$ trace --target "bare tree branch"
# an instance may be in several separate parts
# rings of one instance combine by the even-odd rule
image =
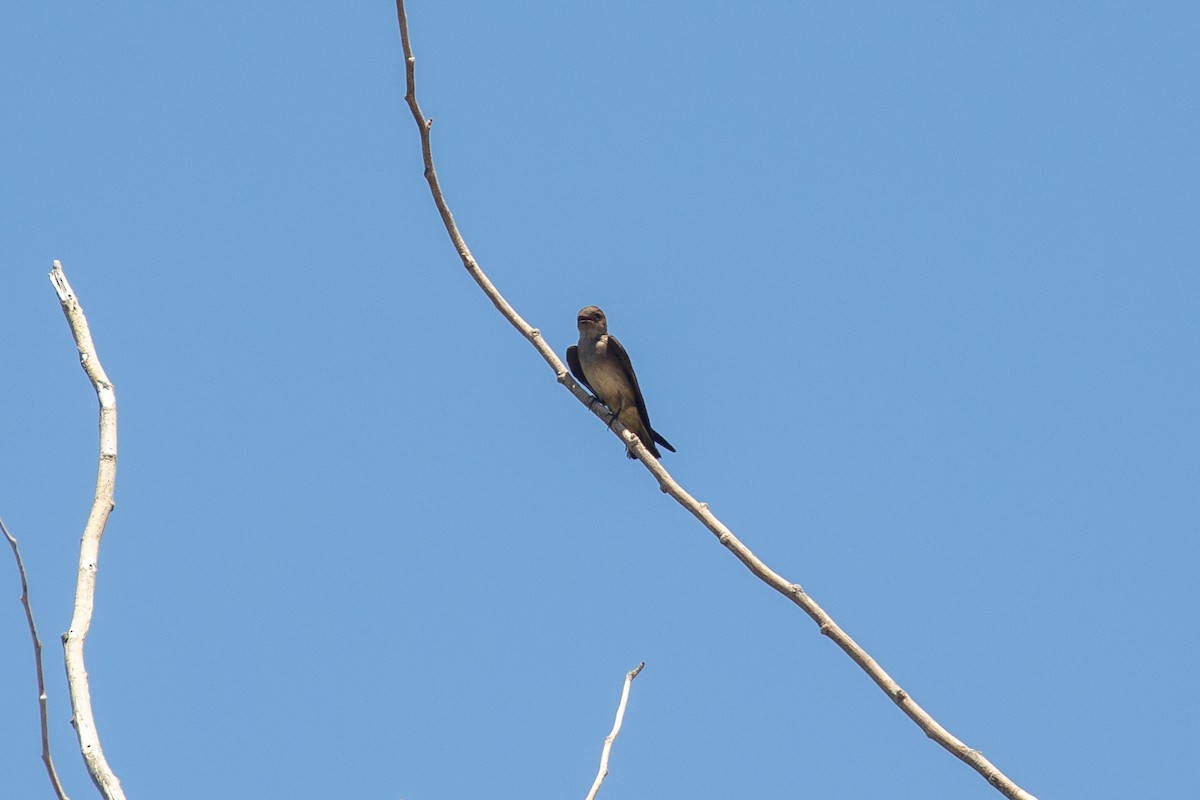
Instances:
[[[605,738],[598,772],[593,784],[585,800],[594,800],[603,782],[608,774],[608,762],[612,746],[621,728],[632,682],[645,666],[644,660],[635,668],[627,673],[612,730]]]
[[[107,800],[125,800],[120,782],[107,763],[101,747],[92,712],[89,683],[82,652],[92,619],[99,547],[109,515],[114,506],[114,489],[117,460],[117,413],[114,387],[101,366],[84,313],[64,273],[60,262],[55,260],[50,277],[75,340],[81,364],[96,392],[99,404],[99,454],[97,480],[94,500],[82,538],[74,608],[70,629],[62,636],[67,675],[73,710],[72,723],[76,730],[84,762],[96,786]]]
[[[18,569],[22,588],[21,600],[25,613],[33,644],[40,716],[40,727],[42,746],[42,758],[54,790],[59,800],[68,800],[57,774],[50,751],[47,707],[47,696],[45,688],[41,641],[38,635],[29,598],[27,575],[17,540],[12,536],[2,519],[0,519],[0,530],[8,541],[13,552]]]
[[[554,370],[558,379],[583,403],[592,406],[592,396],[571,378],[567,369],[550,346],[543,339],[539,330],[529,325],[503,297],[481,269],[471,253],[459,231],[443,195],[434,166],[430,141],[430,131],[433,121],[424,117],[416,100],[414,74],[415,62],[409,40],[409,35],[403,0],[398,0],[397,8],[406,67],[407,84],[406,101],[420,132],[425,177],[429,185],[434,201],[454,247],[468,272],[505,318],[531,343]],[[600,418],[607,422],[610,415],[597,404],[592,410]],[[624,426],[614,420],[613,429],[619,432],[625,430]]]
[[[610,426],[655,477],[663,491],[668,493],[699,520],[756,576],[797,605],[818,624],[820,631],[839,646],[927,736],[974,769],[1002,794],[1014,800],[1037,800],[997,768],[977,750],[971,748],[950,733],[912,699],[910,695],[809,596],[799,584],[790,582],[772,570],[750,551],[708,508],[708,504],[699,502],[684,490],[624,426],[614,421]],[[406,65],[406,101],[419,130],[425,176],[447,231],[465,267],[500,311],[534,346],[555,372],[557,379],[598,416],[608,422],[610,415],[592,406],[592,397],[569,376],[565,367],[537,330],[528,325],[512,308],[482,271],[467,247],[453,219],[435,172],[430,141],[431,120],[424,117],[415,96],[415,59],[412,52],[403,0],[397,0],[398,19]]]

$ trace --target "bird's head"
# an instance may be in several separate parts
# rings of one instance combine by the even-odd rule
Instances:
[[[595,306],[588,306],[579,310],[577,318],[577,325],[580,335],[594,337],[604,336],[607,332],[607,320],[602,310]]]

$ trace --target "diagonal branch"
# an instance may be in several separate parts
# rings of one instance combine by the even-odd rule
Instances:
[[[529,325],[500,293],[479,266],[460,233],[442,192],[434,165],[430,140],[430,132],[433,120],[423,116],[415,95],[415,59],[412,53],[403,0],[397,0],[397,9],[406,67],[406,101],[420,132],[424,173],[436,206],[453,245],[467,271],[501,313],[538,351],[555,372],[558,379],[582,402],[589,405],[597,416],[607,422],[609,414],[593,404],[593,397],[571,378],[566,367],[542,337],[539,330]],[[622,424],[614,421],[613,428],[619,433],[625,430]]]
[[[117,413],[114,387],[101,366],[84,313],[64,273],[60,262],[55,260],[50,277],[75,341],[82,366],[97,394],[99,405],[99,458],[95,496],[82,538],[74,608],[70,628],[63,635],[64,655],[73,711],[72,723],[76,730],[85,764],[94,783],[107,800],[125,800],[120,782],[109,766],[102,751],[92,712],[89,683],[83,655],[83,649],[92,619],[99,547],[109,514],[113,508],[117,457]]]
[[[608,762],[612,746],[621,729],[631,687],[632,682],[646,665],[643,661],[626,675],[613,727],[604,741],[599,769],[593,784],[585,800],[594,800],[603,782],[608,774]]]
[[[709,510],[707,503],[701,503],[684,490],[623,425],[616,421],[610,426],[656,478],[662,490],[672,496],[718,538],[754,575],[798,606],[819,626],[819,631],[843,650],[926,735],[975,770],[1003,795],[1014,800],[1037,800],[997,768],[977,750],[971,748],[949,732],[913,700],[909,694],[808,595],[799,584],[790,582],[768,567]],[[467,247],[451,215],[435,172],[430,141],[431,120],[424,117],[415,97],[415,59],[412,52],[403,0],[397,0],[398,19],[406,65],[406,100],[419,129],[425,176],[447,231],[467,270],[501,312],[535,347],[555,372],[558,379],[584,404],[591,407],[593,399],[568,374],[564,366],[536,329],[528,325],[512,308],[482,271]],[[607,422],[609,414],[592,407],[593,413]]]
[[[68,800],[57,774],[50,751],[47,704],[42,656],[42,646],[36,627],[29,597],[27,575],[17,541],[10,533],[2,519],[0,519],[0,530],[9,543],[14,555],[18,569],[22,588],[21,600],[25,613],[33,644],[40,716],[40,727],[42,746],[42,759],[56,795],[61,800]]]

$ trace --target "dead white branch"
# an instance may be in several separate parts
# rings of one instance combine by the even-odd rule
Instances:
[[[47,704],[42,656],[42,644],[38,635],[29,597],[27,575],[17,540],[12,536],[2,519],[0,519],[0,530],[9,543],[14,555],[19,573],[22,591],[21,598],[33,644],[36,679],[38,690],[42,752],[42,759],[56,795],[60,800],[67,800],[67,796],[61,784],[54,765],[50,749]]]
[[[92,619],[99,548],[109,514],[113,508],[117,458],[117,411],[114,387],[101,366],[84,313],[59,263],[55,260],[50,277],[76,344],[81,364],[96,392],[99,404],[99,457],[95,497],[82,537],[73,616],[68,631],[63,635],[64,655],[73,712],[72,723],[76,730],[84,762],[94,783],[107,800],[125,800],[120,783],[104,757],[94,720],[83,650]]]
[[[663,491],[668,493],[697,518],[756,576],[797,605],[816,622],[821,633],[829,637],[933,740],[974,769],[1002,794],[1014,800],[1037,800],[997,768],[977,750],[971,748],[950,733],[922,708],[796,583],[790,582],[768,567],[701,503],[684,490],[623,425],[614,420],[610,426],[655,477]],[[555,372],[556,376],[580,401],[608,424],[610,415],[593,402],[592,397],[570,377],[566,368],[538,331],[526,323],[500,294],[475,261],[457,227],[441,189],[433,163],[430,139],[431,120],[424,117],[415,96],[415,58],[412,51],[403,0],[397,0],[398,17],[406,68],[406,101],[419,130],[425,176],[447,232],[465,267],[497,308],[523,336],[529,340]]]
[[[627,704],[632,682],[645,666],[645,662],[641,662],[637,667],[627,673],[624,683],[613,727],[604,741],[598,773],[585,800],[594,800],[603,782],[608,774],[608,762],[612,746],[621,728]]]

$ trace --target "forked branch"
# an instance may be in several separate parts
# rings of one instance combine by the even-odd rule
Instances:
[[[618,422],[610,426],[656,478],[662,490],[672,496],[718,538],[753,574],[801,608],[818,626],[820,631],[841,648],[925,734],[976,771],[1005,796],[1017,800],[1036,800],[1033,796],[1013,782],[978,751],[971,748],[949,732],[913,700],[911,696],[808,595],[799,584],[790,582],[771,569],[756,556],[709,510],[707,503],[701,503],[684,490],[630,432]],[[441,189],[434,166],[430,141],[431,120],[424,117],[415,96],[415,60],[411,47],[403,0],[397,0],[398,17],[406,68],[406,100],[419,130],[425,176],[447,231],[465,267],[500,311],[534,346],[555,372],[558,379],[586,406],[591,406],[592,397],[570,377],[562,363],[537,330],[528,325],[512,308],[482,271],[467,247],[455,223]],[[607,422],[607,414],[593,407],[592,412]]]

